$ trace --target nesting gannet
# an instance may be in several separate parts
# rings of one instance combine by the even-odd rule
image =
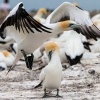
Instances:
[[[41,8],[37,11],[36,15],[33,16],[34,19],[38,21],[38,22],[43,24],[45,22],[45,18],[43,18],[43,15],[47,15],[47,12],[45,8]]]
[[[6,34],[11,37],[18,43],[17,46],[18,44],[18,49],[15,60],[12,66],[12,68],[13,68],[17,61],[24,55],[24,56],[26,63],[27,67],[30,69],[32,69],[33,59],[33,54],[32,54],[29,56],[26,55],[31,53],[37,48],[48,38],[52,36],[53,35],[49,33],[57,33],[55,34],[62,32],[66,30],[73,29],[81,26],[79,25],[73,21],[66,21],[55,23],[50,24],[50,23],[41,24],[31,17],[26,11],[23,6],[23,3],[21,2],[17,4],[10,12],[6,18],[5,18],[0,27],[0,32],[4,31],[5,29],[7,32]],[[4,39],[5,34],[1,34]],[[43,40],[42,38],[41,40],[41,36],[44,36]],[[37,45],[33,45],[36,43],[37,43]],[[38,42],[39,40],[39,44]],[[50,34],[47,34],[48,33]]]
[[[2,50],[0,53],[0,64],[2,62],[6,64],[6,66],[11,66],[13,63],[15,58],[11,53],[6,50]]]
[[[79,63],[82,56],[84,52],[84,48],[81,37],[81,34],[78,34],[76,31],[72,30],[71,29],[70,33],[66,33],[68,32],[66,31],[64,31],[65,36],[67,34],[67,39],[64,46],[65,53],[68,60],[71,66],[72,65]]]
[[[36,89],[41,83],[43,85],[44,92],[44,96],[42,97],[47,97],[48,96],[46,92],[48,89],[57,89],[57,93],[56,97],[60,97],[59,94],[59,89],[61,84],[62,76],[63,76],[62,73],[62,67],[59,55],[59,48],[56,43],[52,42],[50,42],[45,45],[45,50],[48,56],[50,61],[47,66],[46,65],[44,69],[42,69],[42,70],[39,77],[40,83],[40,84],[35,87]]]
[[[4,61],[7,66],[11,66],[13,64],[15,57],[9,52],[5,50],[4,50],[1,52],[4,56],[3,63]],[[2,58],[1,57],[1,59],[2,59]]]
[[[54,23],[59,21],[62,17],[69,16],[69,19],[74,21],[82,26],[82,27],[74,29],[75,30],[79,33],[80,33],[86,36],[87,37],[91,37],[95,39],[97,38],[95,37],[100,37],[100,32],[98,28],[93,24],[90,18],[84,11],[85,10],[82,10],[77,7],[76,7],[72,4],[68,2],[65,2],[63,3],[52,12],[47,18],[45,22],[46,23]]]
[[[100,21],[100,14],[98,14],[94,15],[91,19],[93,21],[97,19],[99,19]]]
[[[93,20],[94,25],[99,29],[100,29],[100,19],[97,19]]]

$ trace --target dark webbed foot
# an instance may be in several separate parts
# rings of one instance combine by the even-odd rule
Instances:
[[[47,95],[46,89],[44,89],[44,96],[41,98],[47,98],[51,96]]]
[[[57,95],[53,97],[60,98],[64,98],[62,96],[58,95]]]
[[[51,97],[49,95],[45,94],[44,95],[42,98],[46,98]]]
[[[61,98],[63,97],[59,95],[59,89],[57,89],[57,95],[54,97]]]

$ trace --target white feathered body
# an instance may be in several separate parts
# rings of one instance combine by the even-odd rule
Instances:
[[[65,51],[68,56],[70,56],[71,59],[73,59],[77,56],[80,56],[84,51],[84,47],[81,39],[81,35],[74,31],[70,31],[72,32],[68,34],[70,34],[68,38],[67,39],[66,43],[65,44]],[[66,32],[66,34],[67,34],[67,33]]]
[[[11,54],[9,54],[8,57],[5,57],[4,61],[7,66],[11,66],[13,63],[15,59],[15,57]]]
[[[6,57],[3,52],[0,52],[0,62],[4,62],[6,65],[7,66],[11,66],[13,63],[15,58],[9,51]]]
[[[97,20],[95,19],[99,19],[100,21],[100,14],[96,14],[96,15],[92,17],[92,21]]]
[[[42,71],[40,74],[40,80],[43,80],[43,88],[54,89],[58,89],[59,88],[61,84],[62,74],[62,67],[58,53],[55,52],[52,56],[51,60],[48,64]]]

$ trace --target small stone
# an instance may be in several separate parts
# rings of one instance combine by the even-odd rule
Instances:
[[[91,74],[94,75],[95,74],[95,70],[92,70],[92,69],[88,71],[90,75]]]

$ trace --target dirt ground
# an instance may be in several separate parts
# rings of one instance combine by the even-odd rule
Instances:
[[[43,96],[44,91],[43,91],[42,87],[38,88],[39,89],[34,89],[34,85],[35,86],[38,84],[39,80],[38,81],[40,71],[35,71],[27,69],[25,63],[21,61],[19,61],[14,69],[7,75],[6,76],[7,72],[8,71],[4,71],[0,72],[0,100],[100,100],[100,56],[96,59],[92,59],[90,60],[86,59],[81,61],[84,65],[84,66],[79,64],[75,65],[63,70],[64,74],[64,78],[62,82],[62,84],[60,88],[60,96],[61,94],[62,98],[56,98],[52,96],[56,95],[56,91],[54,90],[50,93],[51,97],[49,98],[42,98]],[[34,70],[34,66],[33,64],[33,68]]]
[[[62,84],[60,90],[60,95],[64,97],[60,98],[57,98],[53,97],[56,94],[56,93],[55,89],[50,95],[53,96],[49,98],[45,98],[44,100],[100,100],[100,69],[99,58],[97,59],[93,59],[89,61],[90,60],[83,60],[84,66],[78,64],[70,67],[63,71],[64,73],[64,79],[62,82]],[[40,72],[41,71],[35,71],[27,69],[24,63],[20,62],[19,61],[19,65],[18,63],[13,71],[12,71],[7,75],[6,76],[7,71],[0,72],[0,100],[43,100],[42,95],[43,97],[43,91],[42,87],[38,88],[39,89],[34,89],[34,87],[37,83],[38,85],[38,76]]]

